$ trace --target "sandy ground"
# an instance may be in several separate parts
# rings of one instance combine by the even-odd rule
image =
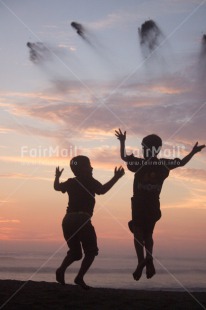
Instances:
[[[39,282],[29,281],[27,282],[11,280],[0,280],[0,309],[24,310],[43,309],[85,309],[83,310],[92,309],[98,310],[117,309],[125,309],[123,310],[138,309],[142,310],[149,309],[166,309],[181,310],[206,309],[206,292],[197,292],[193,293],[183,292],[149,291],[114,289],[92,288],[90,290],[86,291],[79,287],[74,285],[68,285],[62,286],[57,283]]]

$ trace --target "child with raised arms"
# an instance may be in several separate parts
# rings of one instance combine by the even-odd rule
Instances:
[[[74,281],[78,285],[87,290],[89,287],[84,281],[84,276],[92,264],[95,258],[98,254],[98,250],[96,233],[91,221],[95,204],[95,194],[101,195],[107,193],[113,186],[124,174],[124,169],[121,167],[115,168],[113,177],[108,182],[103,185],[100,182],[93,178],[92,173],[93,169],[88,157],[80,155],[73,158],[70,162],[70,167],[75,176],[74,178],[69,178],[66,182],[60,183],[59,179],[64,169],[60,170],[58,166],[56,169],[56,174],[54,184],[54,189],[63,193],[67,193],[69,197],[69,201],[66,214],[62,222],[63,234],[69,248],[67,254],[62,263],[56,272],[56,279],[60,284],[64,285],[65,281],[64,277],[66,269],[74,262],[82,259],[82,247],[84,252],[84,257],[82,261],[80,269]]]
[[[198,141],[195,145],[190,153],[182,159],[177,158],[175,159],[158,159],[157,156],[162,146],[162,141],[160,137],[154,134],[149,135],[143,138],[142,142],[143,156],[145,158],[139,158],[132,155],[128,156],[125,151],[126,131],[123,134],[120,129],[115,131],[116,136],[120,142],[120,156],[127,164],[129,170],[135,173],[134,177],[133,194],[131,205],[132,209],[132,220],[128,223],[130,229],[134,235],[134,244],[138,260],[137,267],[133,274],[134,280],[140,280],[144,268],[146,265],[146,275],[148,279],[154,276],[156,272],[153,262],[153,232],[156,222],[161,218],[160,201],[160,193],[165,179],[169,176],[170,170],[183,166],[189,162],[192,157],[203,149],[206,145],[198,145]]]

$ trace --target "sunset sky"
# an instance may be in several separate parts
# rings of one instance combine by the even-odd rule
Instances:
[[[53,183],[56,166],[64,167],[61,181],[73,176],[69,168],[69,159],[78,154],[89,155],[94,171],[94,177],[103,183],[109,180],[113,175],[114,167],[123,164],[119,155],[119,143],[114,134],[115,129],[120,128],[127,131],[127,152],[141,156],[141,139],[152,132],[161,136],[164,143],[161,156],[171,158],[184,157],[198,140],[200,144],[206,143],[206,54],[202,50],[202,37],[206,30],[206,1],[196,0],[54,0],[0,0],[0,119],[0,151],[0,181],[0,252],[19,250],[47,250],[55,251],[63,242],[61,223],[67,204],[67,196],[53,190]],[[206,221],[206,151],[202,150],[187,166],[173,171],[165,182],[161,195],[162,218],[156,227],[155,234],[156,245],[155,254],[206,257]],[[126,174],[106,195],[96,198],[96,205],[93,220],[97,232],[100,250],[106,253],[134,253],[132,237],[126,225],[130,218],[130,199],[132,195],[133,174],[126,167]],[[162,33],[160,44],[146,58],[138,38],[138,28],[148,19],[155,20]],[[40,61],[35,63],[31,61],[27,43],[43,42],[43,49]],[[80,37],[70,25],[72,21],[80,22],[85,28],[86,41]]]

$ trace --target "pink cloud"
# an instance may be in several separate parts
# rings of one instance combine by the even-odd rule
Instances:
[[[16,219],[5,219],[1,217],[0,218],[0,223],[4,223],[19,224],[20,222],[20,220]]]
[[[55,126],[54,132],[50,130],[29,126],[27,123],[25,126],[31,134],[42,136],[52,137],[57,141],[68,143],[68,139],[101,139],[106,139],[112,136],[113,128],[118,128],[127,129],[128,135],[133,136],[142,137],[149,133],[157,133],[167,142],[176,140],[180,142],[186,140],[192,143],[199,140],[204,142],[205,136],[205,127],[206,105],[204,102],[204,90],[201,90],[199,86],[193,82],[192,68],[191,67],[185,75],[181,73],[167,74],[152,80],[147,80],[139,82],[132,79],[112,93],[112,91],[118,84],[113,82],[109,83],[99,84],[95,83],[95,93],[90,92],[77,82],[61,81],[55,81],[59,86],[64,88],[66,95],[54,89],[48,89],[42,94],[24,94],[29,102],[6,104],[6,109],[17,117],[21,116],[33,118],[33,120],[47,121]],[[100,94],[100,101],[94,97],[96,92]],[[105,95],[109,97],[101,104],[101,98],[105,99]]]
[[[206,170],[204,169],[186,168],[180,168],[182,169],[178,169],[174,170],[174,176],[183,180],[192,181],[197,181],[202,183],[206,183]]]

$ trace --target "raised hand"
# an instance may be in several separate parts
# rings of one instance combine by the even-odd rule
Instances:
[[[55,175],[58,179],[60,177],[64,169],[64,167],[61,171],[59,168],[59,165],[56,169],[56,174]]]
[[[119,179],[120,178],[125,174],[124,168],[121,166],[119,168],[115,167],[114,174],[115,177]]]
[[[192,150],[193,154],[194,153],[200,152],[204,147],[205,149],[205,145],[198,145],[198,143],[197,141]]]
[[[126,132],[125,130],[124,135],[121,130],[120,128],[118,132],[118,130],[115,130],[115,135],[117,138],[118,139],[122,142],[124,142],[126,139]]]

